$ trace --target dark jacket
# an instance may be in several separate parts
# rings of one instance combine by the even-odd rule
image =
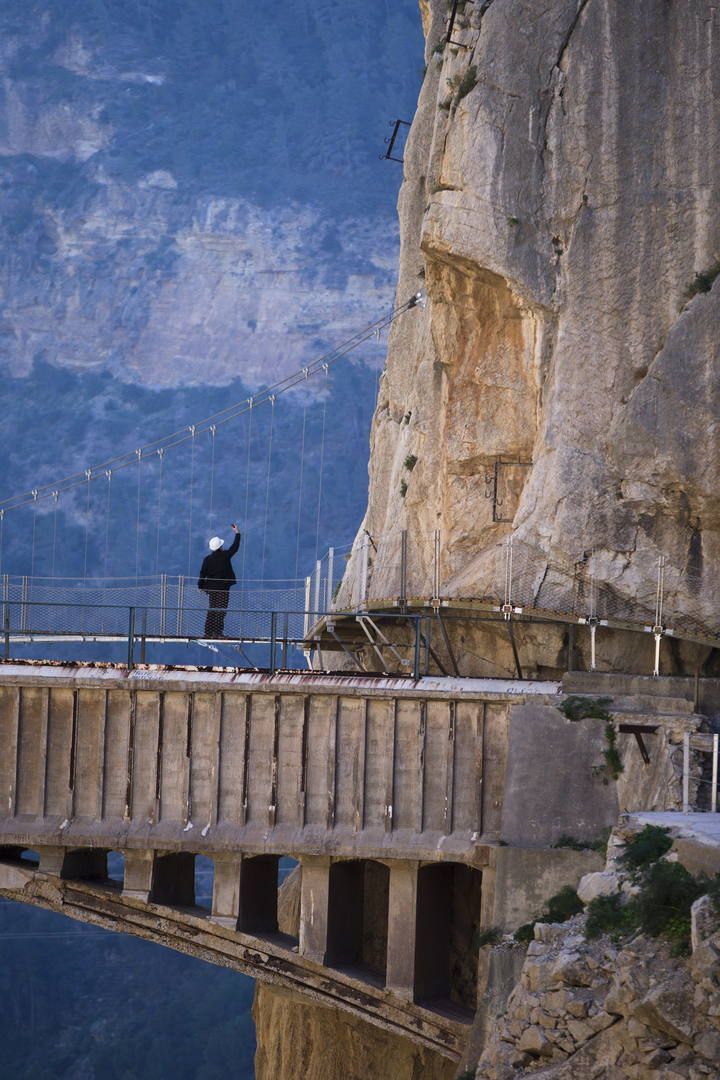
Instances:
[[[236,583],[236,579],[231,560],[238,550],[240,543],[240,533],[236,533],[232,544],[228,550],[221,548],[207,555],[203,561],[198,582],[198,588],[203,591],[226,591]]]

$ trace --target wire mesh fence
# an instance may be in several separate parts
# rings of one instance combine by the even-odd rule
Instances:
[[[421,545],[407,530],[395,529],[379,536],[360,532],[352,545],[331,548],[317,560],[308,578],[267,581],[241,580],[228,590],[227,605],[198,591],[196,578],[164,575],[133,578],[60,579],[1,576],[0,585],[4,633],[15,635],[126,637],[131,608],[134,613],[137,634],[145,637],[195,639],[222,635],[242,640],[269,640],[274,633],[283,633],[286,639],[302,640],[323,615],[339,611],[363,612],[388,602],[404,609],[418,603],[483,603],[507,614],[548,612],[561,619],[612,624],[720,643],[720,626],[704,596],[702,578],[658,560],[655,583],[651,580],[652,564],[646,559],[645,586],[630,593],[629,586],[603,579],[603,566],[593,551],[576,558],[554,554],[551,559],[541,548],[512,537],[479,552],[472,588],[459,590],[444,573],[445,554],[440,531]],[[413,569],[423,561],[422,595],[418,595]]]
[[[332,547],[320,558],[316,560],[311,574],[305,580],[306,610],[315,618],[334,609],[338,592],[346,570],[353,548],[352,544],[339,547]]]
[[[573,619],[633,625],[640,629],[655,630],[681,637],[720,640],[720,627],[709,604],[700,602],[698,598],[707,592],[706,585],[698,575],[672,567],[661,557],[654,568],[655,581],[630,591],[630,586],[621,587],[598,577],[593,552],[585,553],[577,560],[549,557],[540,548],[515,540],[495,546],[496,559],[489,561],[493,568],[478,592],[499,605],[506,603],[512,606],[546,611]]]
[[[239,582],[227,591],[227,603],[201,593],[194,578],[162,576],[158,579],[95,579],[87,581],[20,578],[4,576],[0,586],[0,598],[2,602],[2,629],[5,634],[33,636],[127,637],[131,610],[134,614],[136,633],[140,636],[162,638],[202,638],[214,634],[246,639],[270,640],[273,613],[284,613],[286,637],[302,639],[305,625],[304,609],[305,593],[303,585],[292,581],[272,583]]]
[[[461,589],[444,573],[446,558],[440,531],[436,531],[430,544],[425,536],[421,546],[408,530],[396,529],[382,535],[359,535],[352,550],[352,580],[343,593],[359,611],[382,601],[404,605],[407,600],[484,602],[508,613],[540,611],[573,621],[606,622],[711,642],[720,641],[720,621],[712,604],[708,581],[688,569],[671,566],[666,559],[645,555],[644,572],[636,571],[633,580],[607,580],[608,566],[590,550],[575,558],[554,554],[550,558],[545,550],[511,536],[479,552],[472,588]]]

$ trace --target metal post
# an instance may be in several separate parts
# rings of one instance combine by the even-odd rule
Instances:
[[[270,670],[271,674],[274,674],[276,670],[276,657],[277,635],[277,626],[276,622],[277,618],[277,613],[274,611],[271,612],[270,652]]]
[[[660,645],[662,638],[662,631],[655,629],[654,635],[655,641],[655,653],[653,677],[658,677],[660,673]]]
[[[683,790],[682,794],[683,804],[683,813],[689,813],[689,786],[690,754],[690,733],[686,731],[683,735]]]
[[[433,577],[433,594],[432,599],[433,607],[438,608],[440,604],[440,530],[434,530],[434,537]]]
[[[327,614],[332,610],[334,596],[333,598],[334,556],[334,548],[330,547],[328,551],[328,573],[326,593],[326,603],[325,610]]]
[[[714,813],[717,812],[717,797],[718,793],[717,789],[718,781],[718,753],[720,736],[717,734],[713,734],[712,767],[711,811]]]
[[[5,660],[9,659],[10,653],[10,617],[9,594],[9,574],[2,574],[3,586],[3,625],[5,632]]]
[[[368,591],[369,563],[369,537],[366,532],[363,537],[361,553],[360,601],[358,606],[362,609],[367,609]]]
[[[421,624],[420,617],[416,616],[414,620],[415,626],[414,658],[413,663],[413,678],[417,681],[420,677],[421,638]]]
[[[160,595],[160,635],[164,637],[166,633],[166,618],[167,596],[168,585],[167,584],[167,574],[161,574]]]
[[[128,670],[132,670],[134,666],[134,650],[135,628],[136,609],[132,606],[129,610],[128,641],[128,655],[127,664]]]
[[[655,639],[655,658],[653,676],[658,677],[660,673],[660,642],[664,632],[663,619],[664,592],[665,572],[665,556],[660,556],[658,563],[658,573],[656,597],[656,602],[655,623],[652,629]]]
[[[177,614],[176,625],[176,634],[178,637],[182,636],[183,624],[184,591],[185,585],[185,578],[181,575],[178,580]]]
[[[505,562],[505,575],[504,602],[502,608],[503,616],[506,621],[510,619],[513,612],[512,595],[513,561],[513,538],[511,534],[507,537],[505,544],[506,553]]]
[[[310,626],[311,583],[313,581],[309,575],[305,580],[304,612],[303,633],[303,637],[307,638]]]
[[[146,645],[147,629],[148,613],[147,608],[144,608],[142,618],[141,638],[140,661],[144,665],[146,662]]]
[[[288,663],[288,647],[289,625],[289,615],[286,611],[284,614],[283,627],[282,649],[281,656],[281,662],[283,669],[287,669]]]
[[[21,619],[20,628],[21,632],[26,632],[27,628],[28,610],[27,611],[28,593],[28,579],[25,575],[22,579],[21,594]]]
[[[593,617],[587,621],[590,621],[591,652],[590,671],[596,671],[596,638],[597,620]]]
[[[321,560],[316,560],[315,573],[314,596],[314,604],[313,609],[316,621],[319,617],[320,611],[321,578]]]
[[[407,607],[407,530],[403,529],[400,535],[401,539],[400,562],[400,586],[399,601],[401,610],[405,611]]]

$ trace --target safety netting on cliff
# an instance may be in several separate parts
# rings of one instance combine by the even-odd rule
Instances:
[[[703,592],[703,583],[698,575],[672,567],[662,556],[654,565],[648,558],[644,577],[637,572],[627,577],[621,569],[616,583],[600,578],[593,552],[586,552],[577,560],[555,556],[551,560],[541,549],[517,540],[502,545],[505,572],[502,585],[495,581],[492,591],[497,598],[516,606],[569,616],[579,620],[595,620],[647,630],[658,628],[679,637],[720,639],[720,629],[705,606],[704,611],[698,600]]]
[[[441,534],[436,532],[433,544],[413,545],[411,533],[395,529],[383,535],[359,538],[354,549],[353,598],[357,606],[390,601],[415,604],[422,599],[486,605],[509,614],[546,614],[562,619],[612,624],[642,631],[660,627],[665,634],[706,641],[720,641],[720,628],[707,597],[707,582],[688,569],[676,569],[665,559],[649,555],[642,561],[636,557],[632,566],[621,554],[586,551],[576,558],[556,553],[550,558],[540,547],[512,537],[479,552],[473,559],[464,551],[463,563],[472,565],[471,581],[452,575],[452,554],[445,551]]]

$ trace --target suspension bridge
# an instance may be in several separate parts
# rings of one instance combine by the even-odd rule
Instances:
[[[359,534],[353,543],[320,551],[330,369],[425,301],[420,292],[318,359],[254,394],[132,449],[0,501],[0,587],[2,650],[6,660],[26,646],[124,644],[129,666],[147,661],[148,646],[202,646],[211,662],[271,669],[308,664],[332,667],[338,654],[355,669],[462,676],[451,642],[453,622],[499,622],[510,635],[517,677],[524,674],[512,627],[525,622],[560,624],[567,629],[567,668],[571,667],[575,631],[588,636],[590,669],[596,669],[596,639],[606,628],[654,635],[654,675],[660,672],[662,639],[675,638],[714,648],[720,644],[720,633],[696,598],[702,594],[702,582],[659,559],[654,593],[631,597],[597,575],[592,552],[559,559],[509,533],[488,559],[489,571],[470,596],[457,594],[443,579],[443,536],[435,531],[432,564],[423,568],[415,554],[423,541],[399,524],[385,535]],[[234,422],[244,424],[243,473],[234,467],[237,447],[233,444],[233,505],[239,490],[246,522],[253,503],[260,525],[251,566],[246,535],[239,556],[239,581],[233,591],[222,643],[204,638],[206,606],[199,602],[193,568],[228,492],[219,493],[218,472],[227,473],[227,464],[218,452],[218,434]],[[267,577],[273,485],[273,445],[278,436],[277,409],[280,398],[294,391],[304,393],[294,484],[297,493],[296,520],[283,522],[292,575],[282,579]],[[174,559],[183,546],[184,573],[165,573],[167,492],[187,487],[185,524],[173,528]],[[24,573],[9,572],[6,551],[15,529],[30,540],[23,543]],[[118,511],[124,524],[121,576],[108,575]],[[312,448],[307,387],[320,379],[320,412]],[[83,569],[74,576],[57,575],[58,558],[74,548]],[[301,536],[309,534],[314,547],[313,565],[301,566]],[[318,465],[313,485],[309,484],[309,459]],[[262,431],[265,447],[256,444]]]

